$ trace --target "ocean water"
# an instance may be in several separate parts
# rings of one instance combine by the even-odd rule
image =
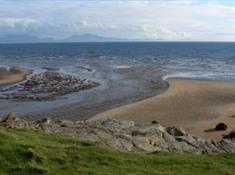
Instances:
[[[78,70],[80,65],[89,67],[98,64],[115,69],[126,69],[132,67],[155,65],[161,68],[163,78],[174,77],[200,78],[226,80],[235,80],[235,43],[207,43],[187,42],[183,43],[177,42],[160,42],[156,43],[71,43],[49,44],[0,44],[0,65],[18,65],[35,69],[35,71],[41,71],[42,67],[46,67],[59,68],[61,72],[66,72],[74,74],[86,72],[83,70]]]
[[[145,87],[147,82],[173,77],[182,78],[192,78],[218,80],[235,81],[235,43],[212,43],[208,42],[204,43],[196,42],[168,42],[136,43],[126,43],[67,43],[35,44],[0,44],[0,65],[9,66],[15,65],[33,69],[35,74],[45,70],[45,68],[54,68],[61,72],[81,76],[101,82],[101,86],[95,89],[89,90],[83,93],[76,93],[62,97],[55,101],[39,102],[1,101],[0,110],[0,114],[4,114],[13,111],[23,114],[31,113],[40,110],[44,110],[61,106],[67,104],[73,104],[84,101],[88,99],[92,101],[92,97],[100,95],[108,90],[113,95],[108,95],[101,100],[108,104],[107,98],[113,98],[115,103],[111,105],[121,104],[123,99],[129,95],[128,99],[135,99],[139,96],[143,97],[155,94],[140,87]]]

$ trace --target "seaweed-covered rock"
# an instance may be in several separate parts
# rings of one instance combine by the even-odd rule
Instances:
[[[227,129],[227,125],[224,123],[218,123],[215,128],[216,131],[222,131]]]
[[[2,94],[0,94],[0,99],[9,99],[26,100],[37,101],[48,100],[52,100],[59,96],[65,95],[74,92],[78,92],[84,90],[93,88],[99,85],[99,83],[95,81],[85,79],[80,77],[67,74],[65,74],[53,71],[48,71],[37,74],[36,74],[30,77],[25,81],[16,86],[12,86],[8,88],[1,90]]]

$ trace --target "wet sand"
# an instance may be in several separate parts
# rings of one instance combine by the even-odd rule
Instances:
[[[168,87],[168,83],[160,79],[160,71],[157,66],[154,65],[150,67],[146,66],[135,67],[127,69],[115,69],[98,64],[93,66],[96,70],[93,75],[93,79],[99,81],[101,86],[85,91],[76,93],[72,93],[64,96],[54,101],[42,103],[42,104],[46,104],[47,108],[35,107],[35,103],[31,108],[27,107],[23,112],[25,113],[20,113],[24,107],[21,107],[19,111],[13,110],[19,115],[33,120],[43,118],[46,116],[49,116],[53,118],[73,120],[86,120],[98,113],[120,106],[124,105],[144,99],[155,95],[160,94],[165,91]],[[28,112],[27,109],[31,109],[35,110]],[[54,105],[51,103],[58,104],[57,106],[52,106]],[[12,111],[12,107],[11,109],[7,109],[8,111]]]
[[[14,84],[23,80],[27,77],[26,76],[32,73],[32,70],[26,69],[15,67],[13,67],[9,68],[9,70],[3,67],[1,67],[0,70],[0,86],[5,86],[9,85]]]
[[[98,114],[91,118],[90,120],[102,119],[103,118],[112,118],[124,120],[131,120],[141,122],[157,121],[166,126],[176,126],[181,127],[193,135],[217,140],[221,138],[223,134],[225,134],[235,128],[235,83],[231,82],[199,80],[179,79],[169,79],[169,89],[159,95],[145,99],[141,101],[133,103],[109,110]],[[225,131],[213,131],[214,126],[220,122],[224,122],[228,125],[228,129]]]

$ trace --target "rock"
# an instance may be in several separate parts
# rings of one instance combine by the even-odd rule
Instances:
[[[47,117],[45,118],[44,118],[38,121],[35,122],[37,123],[44,124],[49,125],[47,124],[51,124],[52,119],[48,117]]]
[[[97,144],[123,151],[142,152],[187,152],[197,154],[222,153],[230,153],[235,152],[235,142],[232,140],[235,136],[235,131],[231,133],[222,140],[218,142],[211,140],[207,140],[192,136],[186,133],[182,129],[174,127],[169,127],[165,128],[158,123],[136,123],[132,121],[121,121],[109,119],[93,121],[77,121],[75,122],[67,120],[54,120],[50,118],[46,118],[35,122],[21,120],[11,123],[0,123],[1,126],[15,128],[31,128],[40,129],[48,133],[54,133],[69,137],[76,138],[82,141],[97,143]]]
[[[154,120],[155,121],[150,122],[153,124],[159,124],[159,122],[158,122]]]
[[[10,99],[31,100],[35,101],[48,100],[54,100],[56,97],[68,94],[73,92],[77,92],[88,89],[93,88],[100,85],[99,83],[91,80],[84,79],[84,80],[77,76],[69,75],[70,74],[65,74],[54,71],[47,71],[42,73],[33,75],[28,79],[25,81],[21,83],[16,87],[10,87],[6,89],[5,88],[5,92],[1,98],[4,99]]]
[[[216,131],[222,131],[227,129],[227,125],[224,123],[218,123],[215,128]]]
[[[235,151],[235,142],[234,144],[233,140],[228,139],[224,139],[222,140],[217,143],[220,148],[224,150],[225,153],[234,153]]]
[[[13,111],[12,113],[8,114],[5,119],[2,120],[2,122],[7,122],[7,123],[11,122],[15,122],[20,120]]]
[[[233,131],[232,131],[227,135],[226,135],[222,138],[226,139],[230,139],[235,140],[235,130]]]
[[[62,120],[60,121],[59,122],[61,127],[72,127],[74,124],[74,122],[69,120]]]
[[[187,134],[181,129],[173,127],[169,127],[168,130],[159,124],[145,123],[137,124],[133,122],[127,121],[120,121],[108,119],[104,120],[94,121],[80,122],[75,122],[76,125],[72,127],[67,127],[63,129],[54,128],[50,128],[46,131],[60,133],[64,135],[68,135],[73,137],[78,138],[82,141],[94,142],[95,143],[113,148],[124,151],[147,152],[157,152],[162,151],[167,152],[171,151],[188,152],[197,154],[201,154],[219,152],[232,152],[235,145],[231,144],[233,143],[220,144],[210,140],[205,140],[194,137]]]
[[[167,127],[166,130],[170,135],[175,136],[182,136],[186,135],[185,131],[182,129],[181,129],[174,127]]]

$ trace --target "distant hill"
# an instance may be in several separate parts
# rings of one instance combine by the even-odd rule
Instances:
[[[61,41],[66,42],[110,42],[121,41],[125,41],[123,40],[115,38],[107,37],[106,37],[90,34],[86,34],[82,35],[74,35],[67,38]]]
[[[52,38],[42,38],[32,35],[6,35],[8,36],[3,36],[1,37],[0,35],[0,43],[35,43],[50,42],[54,42],[56,41]]]
[[[128,40],[114,38],[106,37],[90,34],[86,34],[82,35],[74,35],[67,38],[58,40],[51,38],[41,38],[37,36],[33,35],[14,35],[0,36],[0,43],[49,43],[54,42],[52,43],[59,42],[113,42],[122,41],[126,41]]]

